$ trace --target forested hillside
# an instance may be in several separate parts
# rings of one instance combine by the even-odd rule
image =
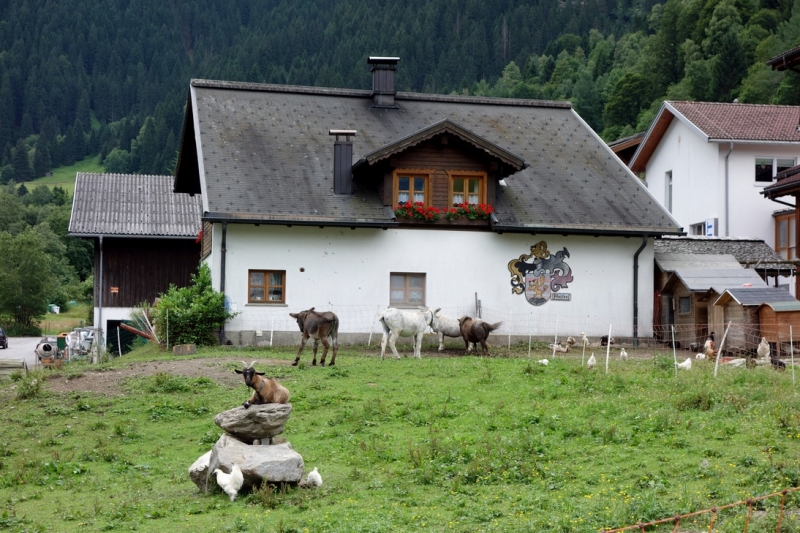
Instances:
[[[798,103],[798,74],[773,73],[763,63],[771,56],[800,43],[800,0],[733,0],[670,0],[656,5],[653,0],[497,0],[493,2],[474,0],[273,0],[268,2],[217,0],[178,2],[147,0],[65,0],[45,3],[7,0],[0,5],[0,183],[26,181],[90,154],[100,154],[109,172],[168,173],[175,158],[189,82],[192,77],[325,86],[368,88],[370,81],[365,62],[367,55],[396,55],[402,58],[397,78],[400,90],[571,100],[580,114],[607,139],[644,129],[663,97],[705,100]]]

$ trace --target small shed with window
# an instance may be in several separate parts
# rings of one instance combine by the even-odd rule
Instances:
[[[656,277],[656,295],[660,327],[656,328],[664,341],[670,340],[674,325],[676,343],[686,346],[694,342],[701,342],[713,331],[717,332],[722,330],[725,319],[721,308],[715,308],[714,303],[726,289],[746,287],[768,288],[766,284],[753,269],[744,269],[732,255],[675,254],[657,253],[655,259],[657,272]]]
[[[764,304],[780,306],[786,304],[792,305],[800,304],[787,290],[771,287],[741,287],[726,289],[713,304],[717,310],[716,315],[722,317],[722,321],[726,326],[729,322],[736,325],[729,330],[726,340],[725,347],[735,352],[754,353],[764,333],[764,326],[761,322],[761,309]],[[772,329],[772,333],[768,337],[768,341],[775,343],[778,337]]]

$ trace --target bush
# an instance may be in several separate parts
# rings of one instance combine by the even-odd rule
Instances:
[[[159,339],[169,339],[171,345],[192,343],[201,346],[207,346],[216,344],[215,332],[224,325],[227,320],[234,317],[236,313],[229,313],[225,308],[223,294],[212,289],[211,282],[211,274],[208,266],[202,263],[197,274],[192,276],[192,285],[181,288],[171,286],[167,293],[160,296],[154,311],[154,326]]]
[[[30,325],[11,323],[6,329],[8,337],[42,337],[42,331],[40,327],[36,325]]]

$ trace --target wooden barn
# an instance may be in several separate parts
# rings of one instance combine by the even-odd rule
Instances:
[[[800,301],[787,301],[764,303],[757,308],[761,336],[766,337],[775,352],[780,357],[786,356],[789,352],[789,344],[790,338],[796,347],[800,336]]]
[[[156,297],[167,290],[170,285],[187,286],[200,261],[200,197],[172,193],[172,176],[77,173],[69,235],[91,240],[94,244],[94,324],[102,333],[116,328],[122,320],[127,320],[133,308],[143,302],[153,303]]]

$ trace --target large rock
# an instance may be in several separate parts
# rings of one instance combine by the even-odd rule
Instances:
[[[207,477],[209,464],[212,453],[212,451],[208,451],[194,462],[189,469],[189,475],[191,480],[200,488],[204,490]]]
[[[244,477],[243,490],[259,485],[265,481],[275,483],[297,483],[301,480],[304,470],[304,463],[302,457],[292,449],[289,443],[274,445],[250,445],[226,434],[221,436],[210,452],[198,459],[190,469],[190,478],[202,491],[212,490],[216,483],[212,474],[217,467],[226,472],[230,472],[234,464],[239,465]],[[204,477],[200,474],[204,465],[203,461],[207,455],[208,459]]]
[[[291,404],[274,404],[252,405],[248,408],[239,407],[220,413],[214,418],[214,422],[222,429],[231,435],[244,442],[251,442],[256,439],[269,439],[282,433],[286,422],[292,410]]]

